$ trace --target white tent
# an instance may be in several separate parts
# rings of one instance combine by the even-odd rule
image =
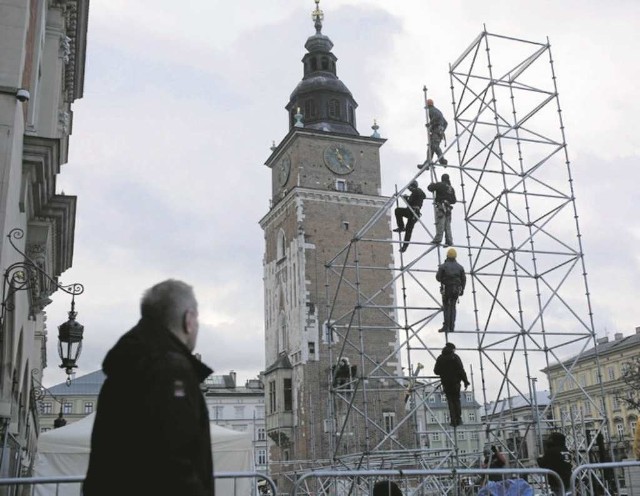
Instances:
[[[38,452],[34,469],[34,477],[78,476],[86,474],[90,451],[90,440],[95,414],[91,414],[81,420],[41,434],[38,441]],[[229,472],[254,471],[251,434],[234,431],[211,423],[211,441],[215,472]],[[240,479],[236,482],[230,479],[216,480],[216,494],[234,494],[250,494],[250,488],[254,481],[250,479]],[[48,496],[57,494],[61,496],[80,496],[80,484],[61,485],[58,494],[54,484],[36,486],[35,496]]]

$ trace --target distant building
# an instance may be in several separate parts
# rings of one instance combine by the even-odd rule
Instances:
[[[451,421],[446,396],[439,387],[439,381],[434,385],[426,383],[423,393],[416,387],[416,397],[421,398],[422,407],[418,409],[416,425],[420,438],[420,444],[423,449],[427,449],[433,458],[443,458],[449,455],[453,447],[452,439],[444,433],[449,429],[453,437],[453,427],[449,427]],[[484,440],[480,439],[478,426],[480,419],[480,404],[475,401],[472,391],[461,391],[462,425],[456,428],[456,444],[458,451],[458,456],[464,465],[472,465],[477,459]]]
[[[545,412],[550,402],[548,391],[541,391],[536,393],[534,401],[531,401],[531,395],[522,396],[518,395],[495,402],[489,403],[484,410],[486,413],[482,415],[481,420],[486,427],[484,440],[486,445],[495,445],[509,458],[509,467],[537,467],[537,459],[542,453],[542,441],[552,427],[552,422],[549,421],[550,414]]]
[[[254,460],[256,471],[266,473],[268,464],[267,453],[267,443],[265,425],[265,408],[264,387],[262,382],[259,378],[246,381],[244,387],[236,385],[236,373],[232,371],[227,375],[210,375],[203,384],[205,398],[211,421],[221,426],[238,431],[251,433],[254,455]]]
[[[66,425],[77,421],[94,412],[97,406],[97,399],[105,377],[101,369],[86,375],[75,378],[69,384],[61,383],[44,390],[39,406],[40,410],[40,432],[45,432],[55,427],[56,420],[62,418]]]
[[[558,427],[565,428],[571,425],[576,437],[593,438],[592,432],[600,428],[600,422],[605,421],[602,431],[608,448],[610,444],[614,460],[621,460],[632,456],[632,445],[638,417],[638,412],[627,407],[621,396],[637,394],[637,391],[630,391],[622,379],[625,364],[640,353],[640,326],[634,335],[624,337],[622,333],[616,333],[612,342],[607,337],[599,338],[596,347],[586,350],[578,357],[572,357],[550,366],[543,370],[547,375],[552,394],[556,395],[553,405],[553,416]],[[575,381],[564,380],[563,368],[573,366],[573,375]],[[587,397],[581,392],[582,388],[588,393]]]

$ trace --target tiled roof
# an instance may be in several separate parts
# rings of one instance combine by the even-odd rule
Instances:
[[[67,382],[58,384],[47,389],[55,396],[90,395],[98,395],[105,379],[105,376],[102,370],[98,370],[91,373],[75,378],[71,381],[69,386],[65,383]]]
[[[615,338],[606,342],[599,342],[596,347],[585,350],[580,356],[578,363],[582,362],[586,360],[591,360],[595,355],[597,350],[599,356],[603,356],[618,352],[625,348],[631,348],[640,346],[640,333],[636,332],[635,334]],[[561,362],[557,362],[542,370],[544,372],[559,367],[561,363],[568,365],[572,363],[576,356],[575,355]]]

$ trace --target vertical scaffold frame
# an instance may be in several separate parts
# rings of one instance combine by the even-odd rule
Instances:
[[[602,385],[588,389],[573,372],[584,351],[595,347],[594,361],[600,367],[572,175],[549,40],[541,43],[489,33],[485,28],[450,67],[454,138],[443,150],[450,163],[445,167],[427,163],[413,176],[424,184],[438,180],[447,171],[459,196],[454,213],[454,245],[467,272],[467,289],[459,301],[455,333],[438,334],[441,303],[435,273],[447,250],[429,243],[435,234],[428,208],[423,208],[407,252],[396,255],[396,263],[362,266],[358,254],[378,243],[393,243],[394,249],[402,245],[401,233],[396,240],[374,235],[382,221],[392,224],[394,207],[405,204],[403,195],[410,181],[393,195],[326,266],[326,286],[330,327],[336,341],[330,347],[331,364],[344,356],[357,357],[358,374],[341,387],[332,387],[327,409],[336,427],[329,432],[334,468],[437,468],[477,466],[484,442],[499,445],[514,466],[532,466],[542,450],[543,435],[551,429],[565,432],[575,464],[589,463],[588,455],[600,431],[607,437]],[[470,421],[455,430],[435,411],[433,397],[441,392],[438,378],[429,373],[445,342],[453,340],[471,375],[473,395],[485,420]],[[376,330],[397,330],[395,350],[387,356],[368,356],[364,344]],[[406,399],[402,415],[391,422],[378,408],[376,398],[393,390]],[[562,371],[549,387],[549,401],[543,409],[538,403],[537,379],[547,380],[543,371],[559,363]],[[446,494],[460,491],[459,483],[445,477],[428,477],[418,483],[425,489]],[[560,418],[552,416],[559,391],[574,388],[576,409],[562,410]],[[355,308],[336,316],[335,305],[345,292],[358,294]],[[526,419],[507,418],[500,410],[517,402],[532,411]],[[478,440],[469,452],[459,453],[458,440],[467,435]],[[378,277],[382,284],[374,291],[364,291],[362,281]],[[512,429],[520,442],[511,443],[498,435]],[[523,462],[523,447],[528,436],[535,441],[527,448],[528,460]],[[379,303],[384,295],[393,297],[393,305]],[[349,442],[359,436],[367,440],[366,444]],[[380,325],[369,325],[372,314]],[[382,433],[381,442],[369,441]]]

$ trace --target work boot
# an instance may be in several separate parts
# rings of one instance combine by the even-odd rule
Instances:
[[[454,245],[452,241],[445,241],[444,245],[442,246],[447,247]]]
[[[428,243],[430,244],[439,245],[441,241],[439,240],[433,240]]]
[[[441,332],[445,332],[446,333],[450,331],[444,327],[443,327],[441,328],[436,332],[443,333]]]
[[[404,253],[406,251],[407,247],[407,245],[405,244],[403,245],[402,245],[399,251],[402,253]]]
[[[439,162],[442,165],[447,165],[448,163],[448,162],[444,157],[440,157]]]
[[[404,230],[406,229],[402,227],[398,227],[394,229],[393,228],[393,232],[397,232],[398,233],[406,231]]]

